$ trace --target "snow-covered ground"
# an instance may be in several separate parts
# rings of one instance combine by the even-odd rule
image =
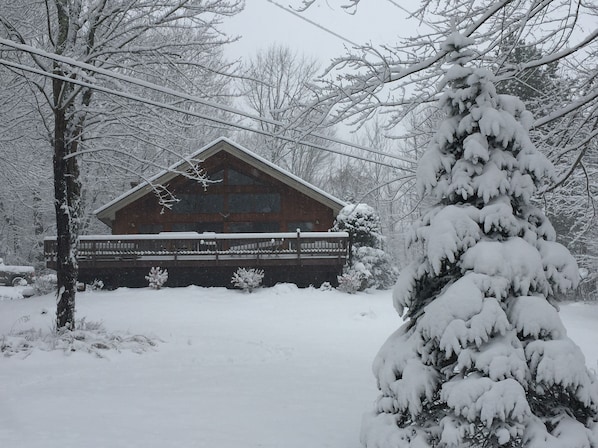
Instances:
[[[82,351],[72,352],[35,350],[0,359],[0,447],[38,448],[123,447],[314,448],[358,448],[361,414],[370,407],[377,394],[370,363],[383,342],[402,322],[392,308],[390,291],[349,295],[338,292],[296,288],[292,285],[281,285],[249,294],[223,288],[133,289],[80,293],[77,298],[77,317],[102,322],[107,331],[143,335],[161,340],[157,346],[139,355],[128,350],[106,352],[104,359]],[[21,299],[14,288],[0,288],[0,336],[30,328],[51,331],[56,301],[53,295]],[[561,314],[570,335],[584,350],[589,368],[598,368],[598,348],[594,342],[598,333],[598,305],[577,303],[563,305]]]

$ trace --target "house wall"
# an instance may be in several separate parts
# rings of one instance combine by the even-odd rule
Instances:
[[[210,231],[220,233],[294,231],[299,227],[303,231],[326,231],[332,227],[335,216],[332,209],[292,188],[226,152],[222,151],[202,162],[202,169],[207,172],[209,177],[220,182],[211,184],[205,189],[198,183],[179,176],[169,183],[168,188],[181,200],[170,210],[161,208],[153,194],[149,194],[128,205],[117,212],[112,227],[113,234],[159,233],[165,231]]]

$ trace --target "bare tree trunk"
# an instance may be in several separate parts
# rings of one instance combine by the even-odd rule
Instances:
[[[78,206],[80,191],[78,165],[75,157],[65,158],[71,151],[72,142],[67,127],[66,113],[64,108],[59,108],[54,111],[55,121],[54,160],[53,158],[55,202],[57,234],[57,277],[58,291],[56,321],[58,330],[62,329],[73,330],[75,321],[75,299],[78,268],[76,258],[76,250],[78,211]],[[58,85],[61,81],[55,81]]]

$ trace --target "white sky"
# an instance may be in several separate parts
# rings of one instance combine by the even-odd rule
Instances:
[[[258,50],[264,49],[275,42],[287,46],[301,54],[318,58],[324,66],[333,57],[342,55],[350,44],[310,24],[275,5],[267,0],[246,0],[245,10],[236,16],[225,20],[222,28],[230,35],[238,35],[242,36],[238,42],[229,46],[227,52],[229,57],[236,58],[250,56]],[[346,0],[320,0],[301,15],[358,44],[366,42],[377,44],[396,42],[398,34],[405,37],[413,26],[407,24],[403,18],[406,14],[388,0],[363,0],[354,15],[347,14],[340,6],[347,3]],[[300,5],[302,0],[275,0],[279,4],[287,7]]]

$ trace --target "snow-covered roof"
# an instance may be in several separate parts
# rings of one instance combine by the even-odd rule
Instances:
[[[152,185],[164,184],[178,176],[192,160],[205,160],[221,151],[225,151],[254,167],[268,174],[279,181],[334,210],[335,215],[347,204],[343,201],[329,194],[324,191],[276,165],[226,137],[220,137],[165,170],[160,172],[126,192],[94,211],[95,216],[110,227],[117,211],[152,191]]]

